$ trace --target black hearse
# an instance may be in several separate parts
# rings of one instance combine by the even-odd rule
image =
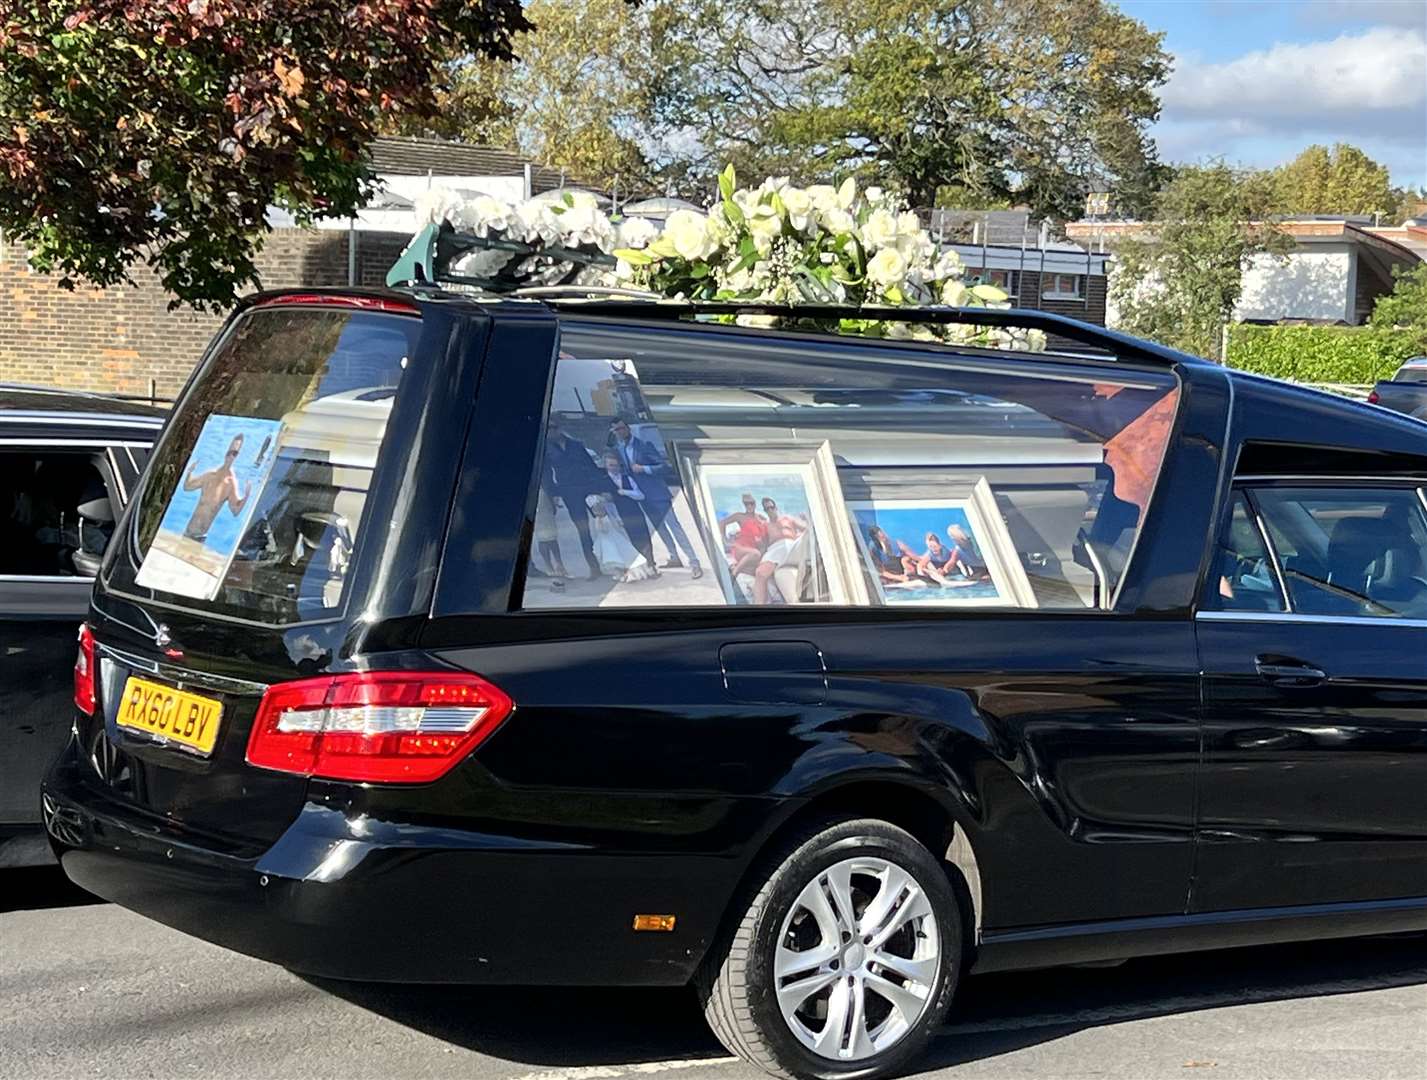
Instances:
[[[421,286],[383,291],[274,292],[251,298],[230,318],[181,398],[98,579],[76,669],[74,735],[43,790],[48,827],[65,871],[85,888],[182,930],[304,972],[350,980],[695,986],[729,1049],[781,1076],[876,1076],[907,1065],[942,1019],[962,973],[1102,961],[1149,953],[1427,928],[1427,430],[1415,422],[1035,311],[738,309],[625,299],[499,298]],[[1034,353],[729,324],[748,315],[831,321],[850,316],[1047,331],[1069,351]]]

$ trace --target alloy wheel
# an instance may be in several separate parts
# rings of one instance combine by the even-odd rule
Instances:
[[[796,897],[781,926],[774,958],[775,991],[782,1016],[795,1037],[814,1054],[835,1061],[855,1061],[876,1055],[897,1044],[917,1023],[930,1002],[942,961],[941,941],[933,906],[913,874],[887,859],[869,856],[843,860],[818,872]]]

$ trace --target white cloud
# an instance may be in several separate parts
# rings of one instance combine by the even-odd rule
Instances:
[[[1187,160],[1218,154],[1256,166],[1275,164],[1274,155],[1295,153],[1310,142],[1351,142],[1390,167],[1397,182],[1422,183],[1427,173],[1427,34],[1378,26],[1325,41],[1277,44],[1222,62],[1210,63],[1182,56],[1162,94],[1162,120],[1154,132],[1166,160]]]
[[[1164,111],[1178,119],[1237,116],[1253,119],[1316,119],[1328,113],[1371,120],[1372,114],[1393,113],[1422,124],[1427,116],[1427,35],[1378,27],[1356,34],[1346,34],[1329,41],[1295,44],[1280,43],[1222,63],[1181,63],[1162,92]]]

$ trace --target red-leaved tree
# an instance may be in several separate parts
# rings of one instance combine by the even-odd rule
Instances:
[[[203,308],[222,308],[256,280],[254,257],[261,244],[267,206],[282,206],[302,220],[350,213],[362,202],[370,177],[365,152],[385,113],[431,114],[437,86],[452,55],[471,53],[509,60],[512,34],[527,27],[519,0],[0,0],[0,230],[27,246],[33,266],[56,272],[68,287],[80,278],[103,286],[125,281],[136,261],[148,261],[177,301]]]

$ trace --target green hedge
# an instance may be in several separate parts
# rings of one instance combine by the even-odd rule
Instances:
[[[1227,360],[1229,366],[1251,372],[1303,382],[1369,384],[1391,376],[1403,360],[1423,352],[1421,335],[1405,330],[1388,330],[1369,327],[1275,326],[1238,324],[1230,326]]]

